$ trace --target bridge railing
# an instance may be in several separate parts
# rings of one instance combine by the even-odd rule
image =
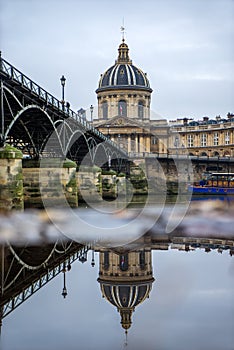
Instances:
[[[199,160],[203,161],[205,160],[209,161],[224,162],[234,162],[234,157],[226,156],[204,156],[187,154],[171,153],[162,153],[156,152],[158,153],[144,152],[129,152],[129,155],[128,153],[129,158],[162,158],[175,159],[179,159],[184,160],[182,159]]]
[[[59,100],[44,89],[21,72],[0,56],[0,71],[29,91],[41,100],[45,102],[45,105],[50,105],[57,109],[66,116],[66,118],[70,117],[74,119],[81,126],[90,131],[98,137],[104,141],[108,142],[112,146],[116,148],[120,151],[127,156],[127,153],[123,151],[120,147],[99,131],[95,128],[93,126],[90,122],[83,118],[77,113],[72,110]]]
[[[24,74],[5,60],[1,58],[1,62],[0,67],[1,71],[6,74],[9,78],[15,81],[35,95],[46,102],[46,104],[50,104],[55,107],[59,109],[61,111],[63,111],[63,105],[61,101],[60,101],[36,83],[29,78]]]

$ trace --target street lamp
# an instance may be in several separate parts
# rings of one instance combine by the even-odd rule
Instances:
[[[91,124],[93,124],[93,114],[94,108],[92,104],[91,104],[90,108],[91,118]]]
[[[94,252],[94,248],[92,251],[92,257],[91,266],[94,267],[95,265]]]
[[[61,78],[60,78],[62,89],[62,108],[64,112],[64,106],[65,102],[64,97],[64,90],[66,79],[63,74]]]
[[[121,135],[119,133],[118,135],[118,145],[120,145],[120,139]]]
[[[64,264],[63,271],[64,276],[63,283],[64,281],[63,286],[62,295],[65,299],[67,295],[66,282],[66,277],[65,276],[66,272],[66,268]]]
[[[110,133],[109,128],[110,130],[110,125],[108,124],[106,125],[107,129],[107,138],[110,139]]]

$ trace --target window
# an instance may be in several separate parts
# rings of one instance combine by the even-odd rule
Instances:
[[[226,145],[230,144],[230,135],[229,131],[226,131],[225,134],[225,143]]]
[[[202,135],[201,133],[201,146],[203,147],[207,145],[207,136],[204,132]]]
[[[106,101],[102,103],[102,115],[104,119],[107,119],[108,117],[108,104]]]
[[[144,118],[144,105],[142,101],[139,101],[138,104],[138,117],[142,119]]]
[[[118,115],[123,116],[127,116],[127,104],[125,100],[120,100],[118,103]]]
[[[193,147],[194,143],[193,135],[189,134],[188,137],[188,147]]]
[[[218,132],[215,132],[213,136],[213,145],[215,146],[219,145],[219,136]]]
[[[154,136],[153,137],[152,135],[151,140],[152,145],[154,145],[158,144],[158,138]]]
[[[128,270],[128,254],[122,254],[124,255],[120,255],[119,260],[119,264],[120,270],[124,271]]]
[[[139,259],[140,267],[142,270],[145,269],[145,251],[140,251],[139,255]]]
[[[109,252],[105,251],[104,254],[104,269],[107,270],[108,270],[109,266]]]

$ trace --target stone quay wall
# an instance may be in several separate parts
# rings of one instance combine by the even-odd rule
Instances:
[[[68,159],[65,160],[53,158],[43,159],[39,161],[28,159],[22,159],[23,156],[21,152],[13,147],[7,145],[0,149],[0,208],[8,210],[15,209],[53,207],[62,207],[69,206],[73,208],[77,207],[79,202],[85,202],[88,204],[94,202],[100,202],[104,199],[109,200],[113,200],[121,196],[125,196],[129,198],[133,195],[139,195],[182,194],[187,192],[187,184],[201,179],[203,173],[209,170],[227,172],[234,172],[234,164],[225,162],[221,163],[211,163],[203,161],[192,161],[188,159],[158,159],[148,158],[131,160],[130,169],[130,173],[127,177],[124,173],[119,174],[113,170],[105,170],[95,166],[77,167],[76,163]]]

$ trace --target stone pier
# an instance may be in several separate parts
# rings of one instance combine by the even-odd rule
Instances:
[[[78,194],[79,202],[101,202],[102,198],[102,183],[101,179],[102,169],[97,166],[81,166],[77,169],[76,180],[77,178],[78,190]]]
[[[23,155],[21,151],[9,145],[5,145],[4,147],[0,148],[0,209],[10,210],[15,209],[21,210],[24,208],[23,191],[23,186],[22,163],[22,159]]]
[[[24,197],[25,207],[38,208],[58,206],[64,206],[68,205],[73,208],[77,207],[78,205],[76,174],[76,163],[67,159],[63,160],[54,158],[40,160],[39,161],[28,159],[23,160]]]

